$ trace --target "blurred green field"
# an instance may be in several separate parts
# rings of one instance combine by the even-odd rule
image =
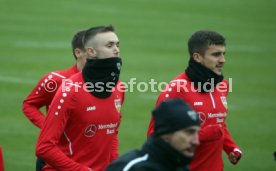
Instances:
[[[230,1],[212,0],[197,1],[177,0],[113,0],[99,1],[83,0],[78,1],[68,0],[50,0],[46,1],[32,0],[0,0],[0,91],[1,95],[0,104],[0,143],[3,147],[6,171],[35,171],[35,160],[34,151],[37,137],[39,130],[28,121],[21,111],[22,102],[41,76],[50,71],[67,68],[74,63],[70,45],[71,38],[74,32],[91,26],[112,24],[116,27],[121,45],[121,55],[123,59],[123,67],[121,80],[127,82],[133,77],[140,81],[148,82],[152,79],[167,82],[186,69],[188,59],[187,40],[194,31],[205,29],[215,30],[223,34],[227,39],[227,62],[224,72],[225,77],[233,79],[233,92],[229,94],[229,116],[227,122],[229,128],[234,138],[243,150],[243,158],[237,166],[230,165],[225,156],[225,170],[247,171],[273,171],[276,167],[276,163],[273,158],[272,154],[276,149],[276,117],[275,113],[276,105],[276,79],[275,75],[276,57],[276,24],[273,13],[276,6],[276,0],[234,0]],[[119,134],[121,154],[134,148],[138,148],[144,141],[151,111],[159,93],[135,91],[126,93],[125,102],[123,108],[123,116]]]

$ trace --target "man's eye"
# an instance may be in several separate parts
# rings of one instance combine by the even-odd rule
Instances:
[[[223,55],[225,55],[225,53],[219,52],[215,53],[213,53],[212,56],[219,57]]]
[[[192,129],[186,129],[188,130],[184,130],[183,132],[189,135],[194,133],[196,131]]]
[[[213,56],[217,56],[216,57],[221,55],[221,53],[214,53]]]

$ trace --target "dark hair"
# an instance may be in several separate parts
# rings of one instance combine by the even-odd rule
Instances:
[[[86,43],[95,36],[95,35],[99,33],[110,32],[115,32],[115,28],[111,25],[109,26],[101,26],[93,27],[89,29],[85,32],[83,37],[82,40],[82,44],[84,48],[86,44]]]
[[[78,48],[82,50],[84,49],[83,42],[82,44],[83,37],[86,31],[87,30],[84,30],[80,31],[76,33],[75,34],[73,37],[72,42],[71,40],[72,51],[75,58],[76,60],[77,58],[74,51],[77,47]]]
[[[193,54],[194,53],[196,52],[199,53],[202,55],[204,55],[204,54],[209,45],[226,45],[225,39],[223,36],[216,32],[212,31],[197,31],[192,35],[188,41],[188,48],[191,59]]]

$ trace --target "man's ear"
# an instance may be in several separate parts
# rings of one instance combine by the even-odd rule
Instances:
[[[86,53],[87,51],[88,56],[92,57],[96,57],[97,55],[97,54],[94,48],[90,47],[88,48],[86,48]]]
[[[81,57],[81,54],[82,50],[78,48],[75,48],[74,51],[74,53],[77,58],[77,59]]]
[[[199,63],[201,63],[202,56],[198,53],[193,53],[193,56],[192,56],[195,61]]]
[[[168,142],[166,143],[170,142],[170,140],[171,134],[163,134],[165,135],[161,135],[161,139],[162,139],[166,142]]]

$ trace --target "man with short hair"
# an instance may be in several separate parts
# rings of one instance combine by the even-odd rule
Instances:
[[[237,164],[241,157],[242,153],[240,149],[233,140],[228,130],[225,122],[227,114],[227,102],[226,98],[228,94],[229,86],[227,81],[223,79],[222,69],[225,63],[225,38],[217,32],[209,31],[198,31],[193,34],[188,41],[188,45],[190,56],[189,64],[185,72],[176,77],[173,81],[172,80],[160,95],[157,101],[157,105],[164,100],[172,98],[180,98],[185,101],[199,114],[201,121],[201,130],[199,134],[200,144],[195,152],[195,158],[190,165],[190,169],[193,171],[219,171],[223,170],[222,150],[224,150],[227,154],[231,163],[233,164]],[[154,132],[154,120],[151,119],[148,130],[148,137]]]
[[[83,36],[83,43],[87,56],[87,61],[82,71],[76,74],[70,78],[70,84],[64,88],[60,87],[52,102],[45,121],[39,136],[36,149],[36,155],[44,160],[47,164],[42,171],[103,171],[109,163],[118,157],[118,127],[120,123],[121,114],[120,110],[124,99],[124,93],[119,86],[122,86],[119,80],[119,77],[122,63],[120,58],[119,41],[113,26],[99,26],[88,29]]]
[[[51,102],[54,96],[58,89],[62,85],[62,81],[70,77],[80,71],[81,71],[86,61],[86,56],[82,42],[85,31],[86,30],[77,32],[74,36],[71,43],[72,45],[73,54],[76,60],[76,64],[66,70],[62,70],[51,72],[42,77],[38,83],[25,100],[24,100],[22,108],[23,112],[28,119],[36,126],[41,129],[45,120],[45,116],[41,110],[42,107],[46,107],[46,113],[48,110]],[[36,162],[36,171],[41,171],[44,165],[45,165],[44,161],[43,161],[38,158]]]
[[[151,137],[146,141],[141,150],[135,150],[126,154],[122,156],[116,161],[115,161],[108,167],[106,171],[181,171],[185,171],[189,169],[185,167],[192,161],[194,154],[195,147],[199,145],[198,133],[200,128],[200,123],[199,118],[195,111],[186,103],[180,99],[170,99],[162,102],[153,110],[152,114],[155,125],[155,131]]]

